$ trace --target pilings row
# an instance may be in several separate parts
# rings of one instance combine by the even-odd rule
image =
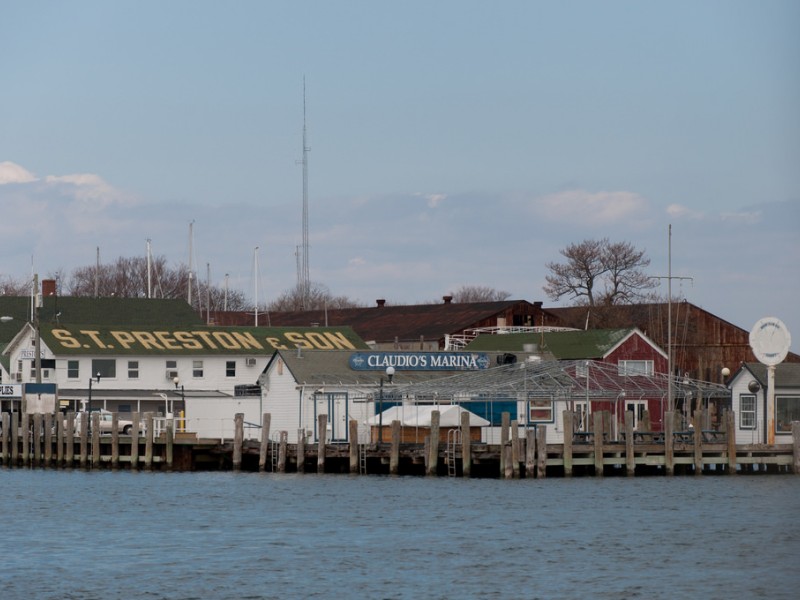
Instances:
[[[158,441],[162,446],[160,454],[155,456],[154,413],[132,413],[132,423],[141,425],[127,435],[120,434],[117,413],[112,413],[111,435],[101,435],[99,413],[91,414],[91,427],[88,419],[76,420],[76,413],[70,412],[65,415],[61,413],[32,414],[3,413],[0,422],[0,459],[3,465],[50,466],[97,468],[106,463],[113,468],[119,468],[123,463],[135,468],[152,469],[155,463],[161,463],[169,470],[173,465],[174,443],[174,426],[169,420]],[[121,453],[120,448],[128,448],[128,454]],[[102,454],[104,445],[111,454]],[[141,454],[142,444],[145,450]]]

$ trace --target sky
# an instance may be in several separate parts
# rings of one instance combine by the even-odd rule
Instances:
[[[42,278],[95,264],[98,247],[102,262],[146,254],[147,243],[172,266],[190,263],[216,286],[227,284],[263,304],[295,285],[302,233],[304,89],[308,155],[309,261],[311,280],[370,306],[380,297],[393,304],[432,302],[464,285],[488,286],[546,306],[568,306],[569,298],[553,301],[543,293],[548,263],[562,261],[560,250],[589,238],[628,242],[647,253],[653,277],[672,277],[673,293],[748,331],[764,315],[781,318],[793,334],[792,351],[800,351],[800,18],[797,1],[537,1],[341,2],[81,1],[3,1],[0,30],[0,278]]]

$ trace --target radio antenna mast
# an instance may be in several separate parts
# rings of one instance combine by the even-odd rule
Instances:
[[[302,169],[303,185],[302,192],[303,196],[302,219],[302,260],[300,278],[300,288],[302,299],[302,306],[305,311],[308,307],[310,288],[309,265],[309,241],[308,218],[308,153],[311,149],[307,144],[306,105],[306,85],[304,76],[303,81],[303,108]]]

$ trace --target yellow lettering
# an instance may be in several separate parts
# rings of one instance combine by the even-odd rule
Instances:
[[[145,349],[150,349],[163,350],[164,348],[160,346],[157,340],[154,335],[150,332],[140,331],[133,331],[132,334],[143,347]]]
[[[203,347],[201,343],[193,337],[191,333],[183,331],[173,333],[175,339],[181,343],[185,349],[202,349]]]
[[[180,350],[181,346],[177,344],[175,338],[170,336],[169,332],[163,331],[157,331],[153,333],[158,339],[163,344],[166,349],[175,350]]]
[[[267,339],[266,337],[266,342],[271,345],[274,349],[287,349],[287,346],[281,343],[280,339],[276,337],[268,337]]]
[[[87,330],[80,330],[80,334],[81,333],[89,337],[99,348],[104,349],[106,348],[105,344],[99,339],[99,331]]]
[[[64,329],[53,329],[52,334],[61,344],[65,348],[79,348],[80,344],[77,339],[75,339],[69,331]]]
[[[349,349],[356,350],[355,346],[346,338],[342,332],[336,331],[338,332],[325,332],[325,336],[331,341],[336,348],[341,349]]]
[[[263,347],[250,332],[238,332],[234,331],[232,334],[237,341],[241,344],[243,348],[248,349],[263,349]]]
[[[217,345],[211,340],[212,332],[208,331],[194,331],[191,333],[201,338],[205,344],[212,349],[217,349]]]
[[[135,337],[126,331],[109,331],[113,338],[123,347],[121,348],[127,349],[131,347],[135,341]]]
[[[213,331],[213,336],[220,344],[224,348],[230,350],[240,349],[240,345],[236,341],[230,333],[222,331]]]
[[[310,332],[305,335],[311,344],[312,343],[316,348],[325,350],[329,350],[333,349],[333,345],[320,333],[314,332]]]
[[[284,335],[289,341],[294,343],[296,347],[308,349],[312,349],[313,345],[305,339],[301,333],[293,332],[288,332]]]

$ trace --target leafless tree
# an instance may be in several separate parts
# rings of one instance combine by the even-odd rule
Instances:
[[[26,296],[31,294],[32,284],[31,280],[18,280],[8,276],[0,276],[0,295],[13,296]]]
[[[645,252],[637,249],[629,242],[610,243],[608,239],[598,240],[586,240],[577,244],[571,244],[559,252],[566,258],[566,262],[560,263],[551,262],[546,265],[550,272],[546,277],[546,284],[543,289],[550,299],[556,301],[567,295],[577,304],[586,304],[593,307],[599,305],[628,304],[638,302],[647,297],[649,290],[657,286],[658,282],[643,271],[650,263],[650,259],[645,256]]]
[[[306,310],[318,310],[326,308],[330,309],[359,307],[364,305],[346,296],[334,296],[324,284],[311,282]],[[303,289],[298,285],[281,294],[273,301],[267,307],[270,312],[291,312],[304,310],[303,303]]]
[[[510,292],[496,289],[488,286],[472,285],[463,285],[452,293],[453,298],[453,302],[460,303],[483,302],[503,301],[507,299],[511,296]]]

